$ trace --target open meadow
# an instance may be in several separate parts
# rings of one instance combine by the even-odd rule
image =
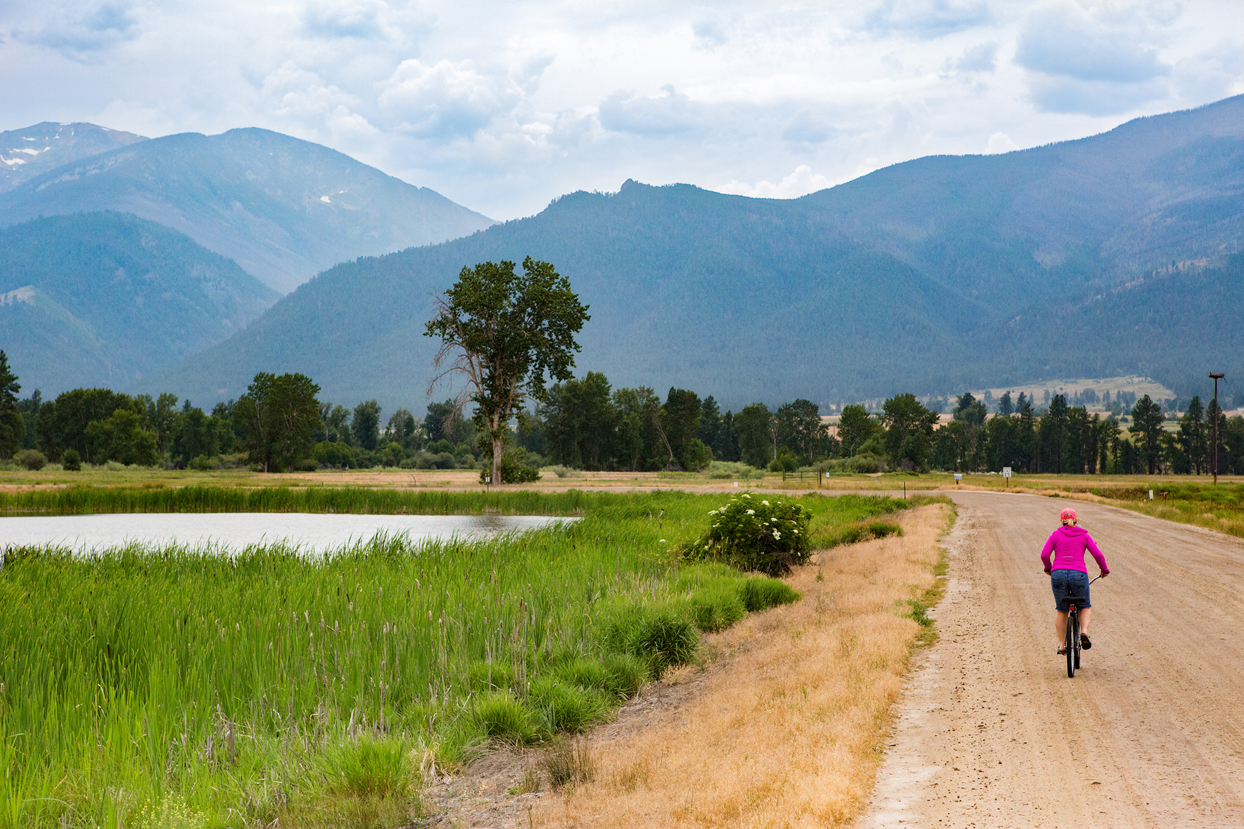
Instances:
[[[5,548],[0,589],[0,827],[105,826],[397,825],[420,816],[422,777],[433,768],[460,767],[496,739],[522,745],[589,728],[669,667],[697,661],[700,636],[733,625],[749,612],[795,600],[799,594],[782,582],[710,562],[682,563],[672,549],[701,535],[727,493],[491,492],[148,485],[14,488],[0,495],[0,515],[170,511],[493,512],[582,516],[571,525],[477,543],[454,541],[414,546],[403,538],[380,537],[313,559],[279,545],[249,548],[233,555],[179,547],[111,549],[84,556],[42,547]],[[876,497],[823,498],[811,495],[797,499],[810,513],[814,546],[824,547],[874,536],[878,518],[912,503]]]

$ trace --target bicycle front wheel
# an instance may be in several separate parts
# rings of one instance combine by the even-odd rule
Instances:
[[[1065,638],[1065,646],[1067,665],[1067,673],[1069,678],[1074,678],[1075,670],[1078,665],[1078,648],[1079,630],[1078,615],[1073,608],[1069,616],[1067,622]]]

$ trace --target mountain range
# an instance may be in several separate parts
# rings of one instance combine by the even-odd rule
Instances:
[[[436,293],[448,289],[464,266],[528,256],[552,262],[590,307],[576,370],[603,372],[615,386],[683,387],[715,396],[724,408],[807,397],[825,406],[907,392],[935,394],[1063,376],[1150,375],[1184,396],[1204,392],[1207,371],[1226,371],[1228,392],[1244,393],[1244,95],[1192,110],[1138,119],[1102,135],[999,155],[927,157],[889,167],[845,184],[792,200],[748,199],[681,185],[654,187],[628,181],[615,194],[571,192],[536,216],[499,224],[320,146],[258,129],[146,139],[104,130],[93,140],[123,144],[37,172],[0,195],[1,242],[78,250],[73,237],[109,240],[93,265],[80,260],[66,274],[0,267],[0,345],[50,330],[34,363],[10,359],[25,386],[51,392],[95,382],[149,392],[170,391],[204,405],[240,395],[257,371],[302,371],[322,385],[321,398],[349,405],[374,397],[386,408],[422,408],[437,344],[422,334]],[[189,290],[204,267],[232,286],[229,303],[195,298],[162,313],[171,330],[160,333],[158,304]],[[228,258],[287,296],[273,301],[207,253]],[[156,262],[139,251],[159,237],[159,249],[183,252]],[[33,217],[83,212],[78,225]],[[95,303],[71,303],[73,291],[102,298]],[[24,328],[13,327],[14,310],[28,315]],[[128,321],[119,330],[96,315]],[[131,279],[144,268],[160,278]]]
[[[453,239],[490,226],[494,221],[456,204],[430,189],[413,186],[326,147],[264,129],[235,129],[214,137],[189,133],[123,143],[81,159],[64,156],[68,162],[33,175],[0,195],[0,227],[43,216],[108,210],[131,213],[182,232],[206,248],[227,257],[277,291],[285,294],[318,272],[344,260]],[[16,136],[24,144],[39,145],[25,140],[40,129],[32,127]],[[81,131],[91,125],[70,125]]]
[[[328,399],[351,404],[369,398],[414,409],[423,401],[436,344],[421,334],[432,312],[431,295],[450,287],[461,268],[486,260],[536,258],[552,262],[589,306],[592,318],[580,335],[579,371],[600,370],[617,386],[684,387],[715,396],[724,408],[804,397],[829,405],[906,391],[936,393],[1050,377],[1149,374],[1182,394],[1205,393],[1203,376],[1213,369],[1244,380],[1244,268],[1236,257],[1244,244],[1244,95],[1194,110],[1138,119],[1099,136],[994,156],[928,157],[900,164],[797,200],[767,200],[725,195],[683,185],[652,187],[628,181],[614,194],[573,192],[534,217],[503,223],[466,238],[337,265],[304,284],[239,334],[146,383],[205,400],[237,396],[256,371],[300,371],[317,379]]]

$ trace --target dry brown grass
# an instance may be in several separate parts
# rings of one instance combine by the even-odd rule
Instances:
[[[805,595],[801,602],[754,615],[709,641],[710,648],[722,655],[710,662],[701,692],[661,720],[617,740],[594,744],[597,779],[544,802],[533,823],[542,827],[766,827],[843,826],[863,809],[881,759],[884,734],[915,643],[923,629],[909,617],[908,599],[925,599],[935,587],[939,551],[936,540],[947,527],[950,507],[931,504],[903,515],[904,535],[824,551],[788,580]]]

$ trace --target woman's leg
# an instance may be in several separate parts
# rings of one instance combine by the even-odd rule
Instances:
[[[1058,639],[1058,645],[1060,648],[1064,645],[1065,641],[1069,612],[1056,610],[1055,626]],[[1083,613],[1081,617],[1083,620]]]
[[[1082,634],[1087,635],[1090,621],[1091,619],[1091,607],[1086,607],[1079,610],[1080,628]]]

